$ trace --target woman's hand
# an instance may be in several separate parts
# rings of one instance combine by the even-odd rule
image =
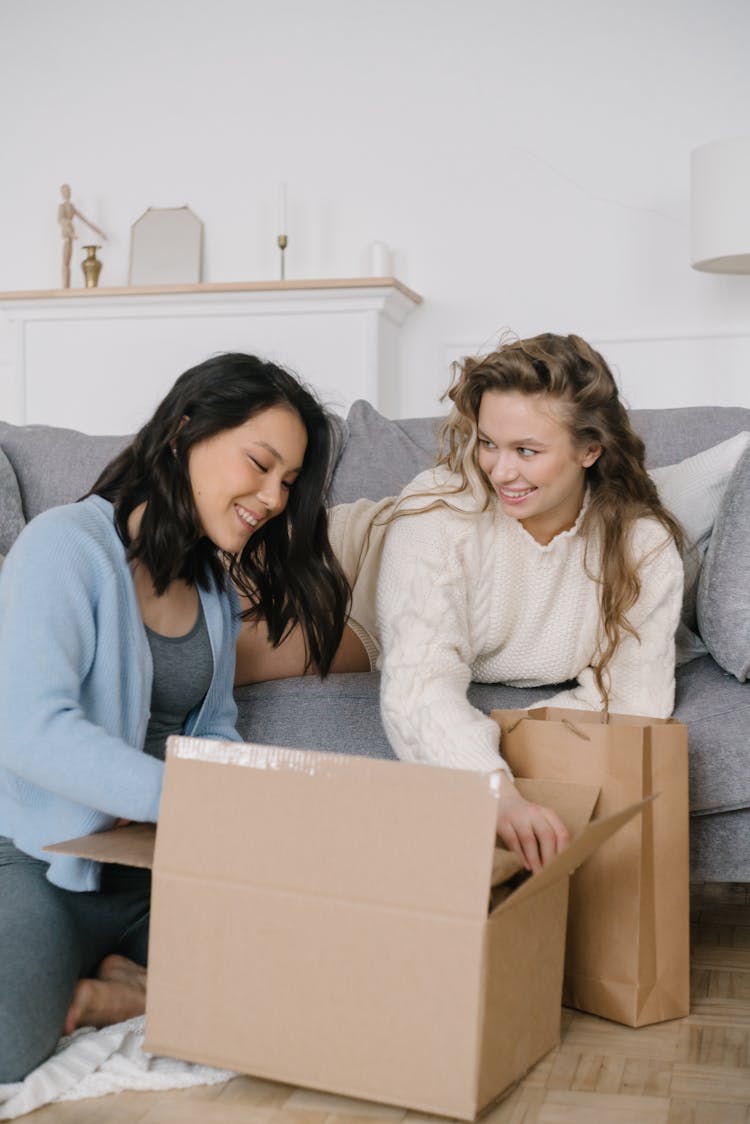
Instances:
[[[532,873],[537,871],[566,846],[570,838],[570,834],[560,818],[552,809],[527,801],[516,788],[511,779],[504,772],[501,777],[497,827],[497,834],[508,849],[515,853]]]

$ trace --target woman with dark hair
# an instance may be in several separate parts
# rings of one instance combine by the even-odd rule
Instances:
[[[545,335],[507,342],[485,358],[465,360],[449,393],[453,408],[444,427],[445,451],[436,468],[419,475],[396,500],[345,505],[332,511],[331,540],[354,588],[347,643],[357,655],[348,670],[372,663],[381,669],[381,712],[388,739],[400,759],[499,773],[498,834],[534,871],[565,844],[568,833],[553,811],[523,801],[500,754],[498,725],[467,701],[470,680],[528,687],[576,681],[541,704],[661,716],[670,715],[674,703],[675,637],[683,591],[680,527],[662,504],[644,464],[644,444],[634,432],[605,359],[578,336]],[[251,624],[238,638],[238,680],[253,679],[261,658]]]
[[[123,821],[157,821],[166,737],[175,733],[235,740],[234,645],[240,622],[235,587],[244,593],[247,617],[263,617],[273,643],[298,626],[309,661],[325,674],[339,645],[348,604],[349,588],[329,545],[324,500],[332,457],[331,421],[315,398],[286,371],[251,356],[226,353],[184,373],[131,444],[112,461],[83,500],[45,512],[30,522],[9,552],[0,580],[0,1081],[18,1081],[52,1052],[62,1031],[117,1021],[143,1011],[151,876],[129,867],[108,866],[44,851],[45,845],[103,830]]]

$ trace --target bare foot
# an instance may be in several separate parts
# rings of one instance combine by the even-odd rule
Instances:
[[[122,956],[111,954],[104,959],[99,966],[96,979],[87,978],[78,981],[64,1024],[63,1034],[69,1035],[79,1026],[103,1027],[145,1013],[147,969]]]

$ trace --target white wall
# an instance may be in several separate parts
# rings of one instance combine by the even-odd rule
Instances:
[[[100,285],[126,283],[130,225],[147,206],[190,204],[205,223],[204,281],[257,280],[277,277],[277,182],[289,181],[288,276],[345,277],[368,273],[367,244],[382,238],[394,248],[395,275],[426,298],[402,329],[401,394],[396,414],[435,413],[452,357],[490,341],[506,326],[523,335],[545,330],[576,331],[599,344],[618,367],[625,396],[635,406],[705,402],[750,404],[750,278],[700,275],[688,267],[689,150],[706,141],[750,132],[750,5],[744,0],[242,0],[4,0],[0,4],[0,155],[3,167],[0,218],[0,290],[47,288],[59,285],[60,247],[56,217],[59,183],[69,181],[78,208],[109,233]]]

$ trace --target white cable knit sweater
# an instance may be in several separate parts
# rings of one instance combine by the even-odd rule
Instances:
[[[386,734],[400,759],[484,771],[507,767],[499,755],[498,725],[469,703],[465,693],[471,680],[531,687],[577,679],[577,685],[538,704],[600,710],[601,702],[590,665],[597,648],[599,615],[598,586],[584,570],[585,541],[578,533],[578,523],[543,547],[493,501],[483,513],[477,500],[465,492],[448,500],[458,511],[441,506],[430,512],[397,518],[386,530],[377,586],[377,625],[382,648],[381,708]],[[657,520],[643,519],[636,524],[631,543],[636,558],[640,559],[641,597],[628,615],[640,639],[626,635],[609,665],[611,711],[661,717],[671,715],[674,701],[675,636],[683,592],[683,566],[676,547]],[[455,480],[439,469],[420,474],[401,495],[422,494],[406,501],[407,509],[424,507],[424,492]]]

